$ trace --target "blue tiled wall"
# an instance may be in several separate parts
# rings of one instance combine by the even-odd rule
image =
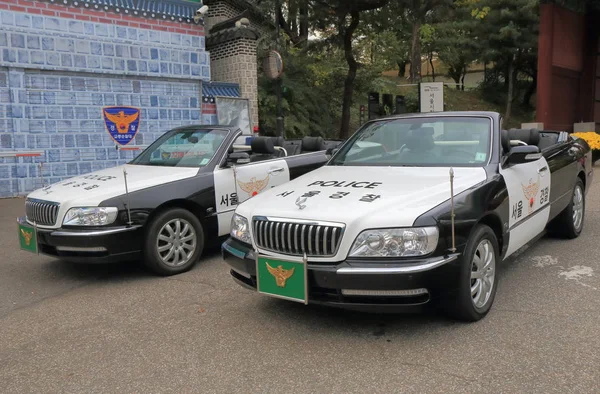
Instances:
[[[147,145],[167,130],[185,124],[212,122],[214,116],[201,115],[201,81],[210,79],[209,56],[204,50],[204,37],[94,23],[89,23],[53,17],[22,14],[1,10],[0,16],[0,152],[43,151],[42,157],[0,158],[0,197],[25,194],[41,186],[42,176],[45,183],[59,181],[68,177],[124,163],[135,154],[131,151],[117,151],[105,128],[102,118],[102,107],[117,105],[141,107],[140,131],[131,145]],[[39,163],[43,163],[41,177]]]

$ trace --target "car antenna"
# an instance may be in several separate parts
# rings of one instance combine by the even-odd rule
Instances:
[[[456,252],[455,241],[455,224],[454,201],[454,194],[453,190],[454,176],[454,171],[452,167],[451,167],[449,173],[450,177],[450,181],[451,203],[451,230],[452,246],[450,250],[453,254],[454,253]]]
[[[124,181],[125,187],[126,198],[127,202],[126,205],[128,220],[127,224],[130,226],[132,225],[130,210],[130,202],[128,189],[127,176],[127,172],[125,168],[123,168]]]
[[[43,174],[43,162],[40,162],[39,165],[39,174],[41,181],[41,187],[44,188],[45,188],[45,184]]]
[[[234,164],[233,163],[232,168],[234,179],[234,185],[235,193],[238,199],[238,203],[240,197],[238,193],[238,189],[237,172],[236,165]]]

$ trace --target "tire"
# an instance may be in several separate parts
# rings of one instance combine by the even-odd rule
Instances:
[[[473,230],[461,257],[457,290],[451,294],[446,307],[446,312],[452,317],[461,321],[472,322],[478,321],[487,315],[493,303],[498,285],[498,277],[499,251],[497,237],[491,228],[485,225],[477,225]]]
[[[552,226],[555,234],[560,237],[570,239],[576,238],[581,234],[584,225],[585,211],[585,191],[582,179],[578,178],[573,189],[571,200],[568,205],[556,218]]]
[[[164,276],[176,275],[187,271],[193,267],[198,260],[204,248],[204,233],[202,225],[198,218],[188,210],[180,208],[172,208],[160,213],[150,223],[146,232],[144,254],[144,264],[156,274]]]

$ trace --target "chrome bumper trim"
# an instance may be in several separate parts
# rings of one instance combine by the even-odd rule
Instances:
[[[61,246],[56,246],[56,250],[58,251],[65,252],[88,252],[92,253],[97,252],[95,253],[101,252],[105,252],[108,250],[104,247],[83,247]]]
[[[447,257],[421,264],[415,264],[403,266],[389,267],[347,267],[339,268],[335,273],[343,275],[362,274],[407,274],[423,272],[431,270],[456,260],[459,256],[459,254],[452,254]]]
[[[72,236],[76,237],[83,236],[98,236],[107,235],[125,232],[136,230],[142,227],[140,224],[136,226],[124,227],[113,228],[104,230],[94,230],[85,232],[77,231],[55,231],[51,233],[51,236]]]

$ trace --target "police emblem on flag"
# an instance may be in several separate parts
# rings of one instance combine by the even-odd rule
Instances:
[[[132,107],[124,107],[107,107],[103,108],[103,116],[106,128],[109,134],[114,141],[121,145],[126,145],[131,142],[139,130],[140,116],[140,109]]]

